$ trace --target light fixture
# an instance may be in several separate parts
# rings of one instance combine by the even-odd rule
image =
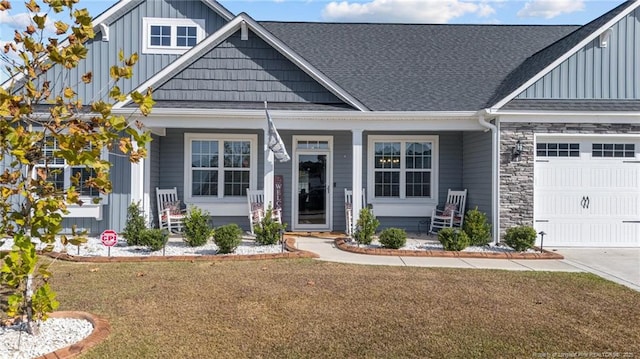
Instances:
[[[515,145],[511,150],[512,160],[519,160],[521,156],[522,150],[523,152],[523,147],[522,143],[520,139],[518,139]]]

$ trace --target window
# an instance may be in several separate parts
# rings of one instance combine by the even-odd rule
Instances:
[[[435,164],[437,145],[437,136],[405,137],[370,136],[369,145],[370,152],[369,163],[373,173],[371,182],[374,198],[416,199],[433,198],[435,193]]]
[[[256,147],[257,136],[253,135],[204,134],[185,134],[186,158],[185,162],[186,172],[185,192],[190,199],[232,198],[236,197],[245,199],[247,188],[253,188],[257,164]]]
[[[205,37],[204,24],[204,20],[200,19],[176,19],[154,18],[143,18],[143,53],[177,54],[181,54],[190,48],[194,46]]]
[[[580,143],[537,143],[536,148],[536,155],[539,157],[580,157]]]
[[[619,158],[631,158],[635,157],[635,144],[610,143],[606,144],[598,143],[592,143],[592,157]]]
[[[69,166],[64,159],[53,157],[54,152],[58,149],[58,142],[53,138],[47,138],[43,152],[45,159],[40,161],[34,170],[48,168],[47,176],[48,180],[52,182],[56,188],[62,190],[71,187],[73,184],[72,178],[78,178],[78,182],[76,188],[81,197],[97,197],[101,195],[98,190],[94,188],[84,185],[94,174],[93,170],[84,166]]]

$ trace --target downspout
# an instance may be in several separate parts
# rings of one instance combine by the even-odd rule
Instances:
[[[494,245],[499,242],[500,225],[499,208],[499,139],[499,135],[497,126],[491,123],[486,121],[485,116],[490,113],[490,110],[484,109],[478,112],[478,117],[479,123],[482,127],[486,128],[485,132],[491,130],[492,132],[492,160],[491,169],[492,177],[491,181],[492,187],[492,203],[493,235]]]

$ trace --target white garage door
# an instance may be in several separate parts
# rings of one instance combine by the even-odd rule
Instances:
[[[600,137],[549,137],[537,136],[534,175],[534,224],[537,232],[545,231],[544,246],[628,247],[640,247],[640,141],[636,138],[628,138],[604,136]]]

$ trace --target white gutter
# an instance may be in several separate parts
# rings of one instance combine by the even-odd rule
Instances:
[[[474,119],[477,115],[477,111],[359,111],[343,111],[339,110],[331,111],[308,111],[282,110],[270,110],[271,117],[299,119],[305,118],[314,119],[342,119],[346,118],[381,119],[387,120],[400,119],[404,120],[409,119],[421,120],[430,119]],[[193,118],[200,117],[210,119],[214,118],[233,119],[264,119],[264,110],[220,110],[216,109],[162,108],[154,107],[151,114],[147,117],[166,117],[187,116]],[[137,115],[138,109],[133,107],[114,108],[112,110],[113,114],[132,115]]]
[[[486,121],[485,115],[490,114],[491,110],[484,109],[478,113],[478,121],[481,126],[492,131],[492,162],[491,167],[492,177],[491,181],[492,185],[492,208],[493,230],[493,240],[496,245],[499,241],[500,228],[499,205],[499,134],[497,126]]]

